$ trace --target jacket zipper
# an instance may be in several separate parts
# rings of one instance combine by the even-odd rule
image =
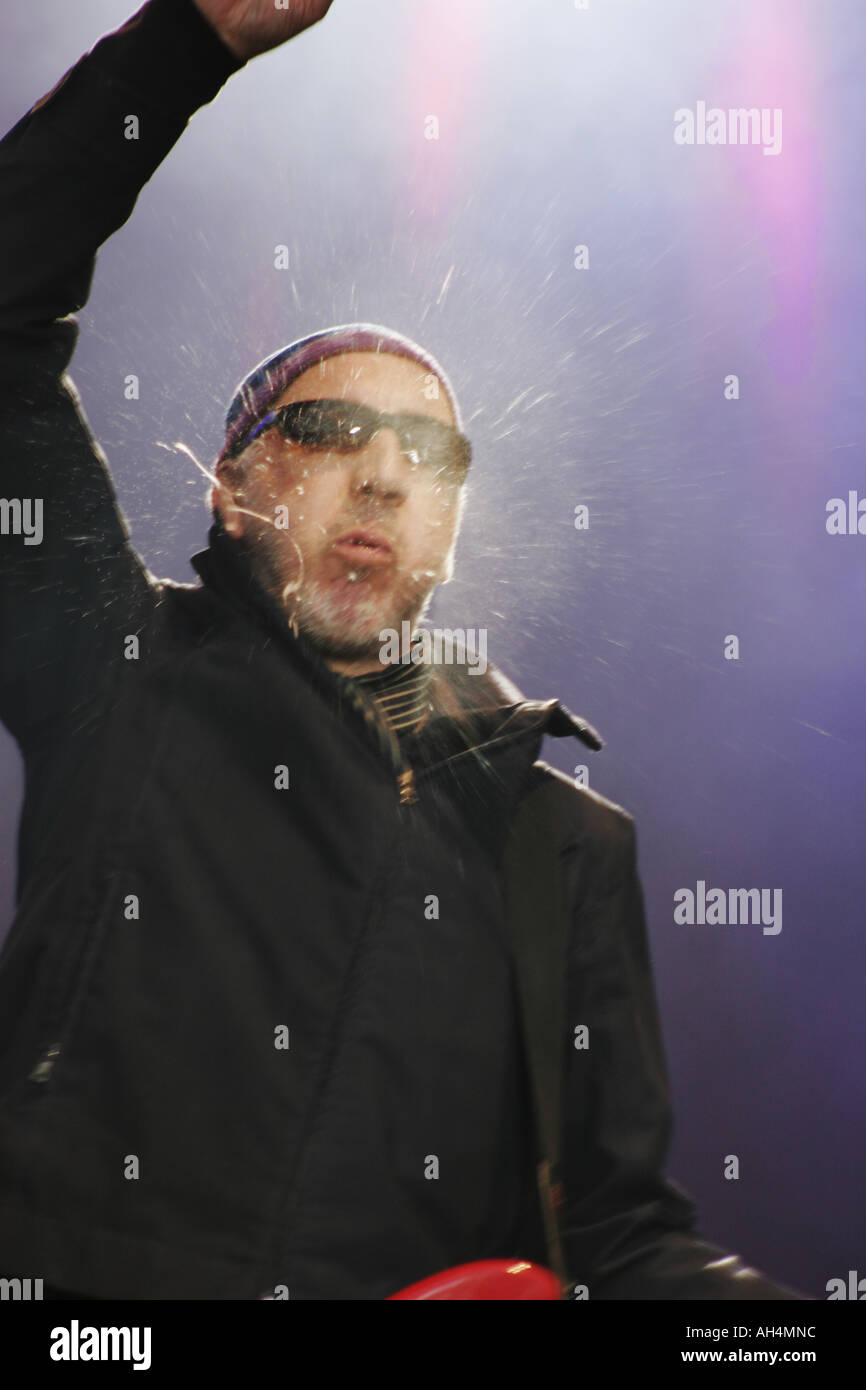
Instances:
[[[411,804],[417,802],[418,798],[415,790],[414,781],[414,769],[410,767],[400,773],[398,778],[399,794],[400,804]]]

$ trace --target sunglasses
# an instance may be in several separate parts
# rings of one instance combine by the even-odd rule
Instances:
[[[381,412],[359,403],[334,399],[315,399],[289,403],[264,416],[233,452],[238,452],[268,428],[276,427],[287,440],[309,448],[351,454],[365,448],[383,428],[394,429],[402,452],[413,462],[463,482],[471,461],[471,442],[453,427],[424,415]]]

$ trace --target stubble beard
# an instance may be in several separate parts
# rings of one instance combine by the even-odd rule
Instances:
[[[269,555],[261,577],[292,628],[303,633],[326,658],[352,660],[378,658],[383,644],[382,631],[388,628],[402,634],[401,622],[408,621],[413,627],[426,611],[436,587],[436,580],[421,566],[411,571],[396,569],[386,587],[381,580],[382,571],[359,563],[352,571],[347,564],[344,579],[329,583],[318,574],[303,576],[299,570],[288,579],[279,572],[279,560],[285,561],[285,550],[281,547]],[[350,571],[358,575],[354,581],[348,580]]]

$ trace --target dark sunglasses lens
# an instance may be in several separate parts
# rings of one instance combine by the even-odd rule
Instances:
[[[435,471],[462,478],[468,467],[468,442],[448,426],[436,421],[413,422],[402,429],[400,435],[402,449],[412,460]]]
[[[352,451],[370,442],[371,428],[363,410],[338,401],[317,400],[308,402],[298,402],[285,407],[278,413],[277,422],[285,436],[301,445]]]

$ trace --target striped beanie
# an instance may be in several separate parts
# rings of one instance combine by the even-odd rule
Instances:
[[[225,424],[225,440],[217,462],[239,451],[254,425],[294,379],[327,357],[344,353],[362,351],[385,352],[413,359],[438,378],[445,390],[454,414],[457,429],[462,432],[462,419],[455,393],[448,377],[436,359],[419,345],[398,332],[377,324],[354,323],[334,326],[290,343],[259,363],[237,387],[228,408]]]

